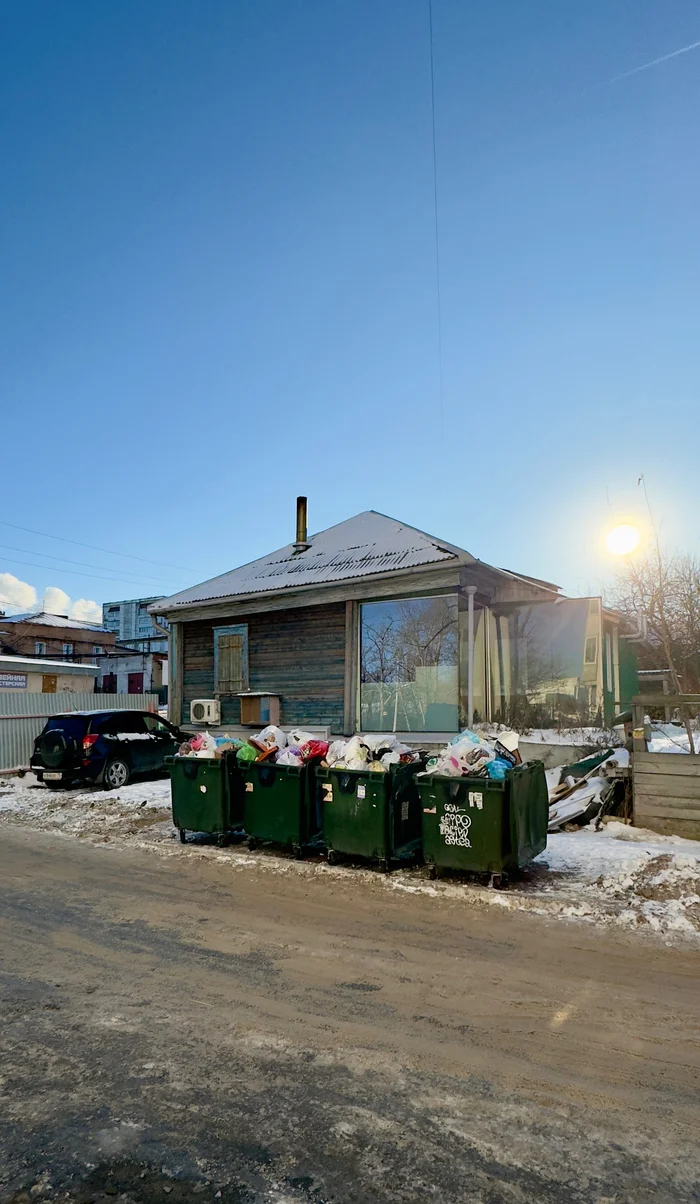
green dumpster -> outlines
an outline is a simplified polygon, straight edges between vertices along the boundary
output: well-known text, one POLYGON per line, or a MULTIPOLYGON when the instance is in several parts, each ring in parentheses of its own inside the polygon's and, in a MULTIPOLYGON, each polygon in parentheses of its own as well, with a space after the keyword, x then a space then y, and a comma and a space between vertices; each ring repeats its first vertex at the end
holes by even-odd
POLYGON ((228 754, 221 758, 175 757, 166 758, 165 763, 170 774, 173 822, 179 830, 181 842, 185 841, 187 831, 217 834, 221 843, 225 843, 226 834, 241 823, 232 804, 231 775, 237 773, 237 768, 228 754))
POLYGON ((323 811, 323 832, 328 851, 328 863, 333 865, 341 854, 378 861, 381 870, 387 871, 392 860, 409 858, 420 854, 421 830, 421 805, 415 781, 416 764, 394 766, 387 772, 338 768, 318 770, 317 780, 323 811))
POLYGON ((320 828, 315 798, 313 766, 288 766, 265 762, 239 762, 238 766, 242 804, 243 825, 251 848, 263 841, 292 846, 295 855, 300 856, 303 846, 320 842, 320 828))
POLYGON ((548 816, 548 795, 543 763, 532 762, 509 770, 504 781, 480 777, 457 778, 428 775, 416 778, 422 809, 423 855, 434 877, 440 867, 481 874, 490 873, 494 885, 498 885, 503 873, 524 867, 546 847, 548 816))

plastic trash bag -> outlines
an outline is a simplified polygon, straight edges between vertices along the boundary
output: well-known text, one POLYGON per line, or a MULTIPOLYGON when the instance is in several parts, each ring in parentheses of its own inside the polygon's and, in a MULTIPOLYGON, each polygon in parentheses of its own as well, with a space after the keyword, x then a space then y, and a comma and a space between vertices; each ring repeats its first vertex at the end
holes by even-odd
POLYGON ((280 728, 270 724, 257 735, 251 739, 251 743, 262 751, 268 751, 276 749, 283 750, 287 745, 287 738, 284 732, 280 728))
POLYGON ((476 733, 470 729, 465 729, 453 738, 451 742, 452 745, 456 745, 465 740, 473 744, 479 744, 481 741, 481 737, 476 733))
POLYGON ((301 745, 300 750, 303 761, 306 762, 324 759, 328 751, 329 745, 327 741, 315 739, 310 740, 301 745))
POLYGON ((489 778, 495 780, 505 780, 507 772, 512 768, 509 762, 497 757, 486 763, 486 771, 489 778))
POLYGON ((302 767, 304 763, 300 750, 297 748, 288 747, 277 754, 275 763, 279 765, 302 767))
POLYGON ((346 740, 338 740, 330 743, 326 754, 326 761, 329 767, 333 767, 344 764, 347 745, 346 740))
POLYGON ((238 761, 243 763, 257 761, 259 754, 259 750, 255 748, 251 745, 246 743, 241 746, 236 755, 238 761))
POLYGON ((287 742, 290 746, 300 747, 316 738, 313 734, 303 729, 293 729, 288 733, 287 742))

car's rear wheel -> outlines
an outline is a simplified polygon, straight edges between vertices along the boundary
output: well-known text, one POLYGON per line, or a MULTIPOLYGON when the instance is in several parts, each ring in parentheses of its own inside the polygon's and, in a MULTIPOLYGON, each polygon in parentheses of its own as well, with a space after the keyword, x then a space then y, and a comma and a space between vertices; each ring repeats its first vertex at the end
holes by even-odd
POLYGON ((107 763, 104 773, 104 783, 107 789, 117 789, 127 785, 131 775, 131 769, 127 762, 121 757, 115 757, 107 763))

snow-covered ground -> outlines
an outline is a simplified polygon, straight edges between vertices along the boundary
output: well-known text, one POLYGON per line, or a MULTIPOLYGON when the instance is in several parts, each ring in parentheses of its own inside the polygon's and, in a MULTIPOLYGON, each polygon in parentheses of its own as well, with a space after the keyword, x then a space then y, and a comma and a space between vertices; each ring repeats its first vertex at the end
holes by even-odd
POLYGON ((114 791, 91 790, 53 791, 39 784, 31 774, 24 778, 0 777, 0 822, 47 830, 99 844, 148 848, 157 854, 227 862, 235 872, 294 872, 311 876, 352 877, 359 882, 372 882, 377 888, 446 897, 476 906, 496 906, 656 933, 667 939, 700 940, 700 842, 663 836, 614 821, 604 825, 598 833, 587 828, 573 832, 549 834, 547 850, 538 857, 525 881, 519 881, 500 891, 454 877, 431 883, 422 868, 398 870, 385 878, 363 867, 328 866, 324 858, 312 855, 299 863, 282 854, 265 851, 250 853, 244 845, 218 849, 214 843, 200 840, 181 845, 171 821, 169 780, 142 781, 114 791))
MULTIPOLYGON (((653 723, 651 729, 651 735, 648 746, 648 751, 655 753, 659 752, 689 754, 689 741, 688 736, 683 726, 677 724, 653 723)), ((693 732, 693 738, 696 753, 700 753, 700 732, 693 732)))

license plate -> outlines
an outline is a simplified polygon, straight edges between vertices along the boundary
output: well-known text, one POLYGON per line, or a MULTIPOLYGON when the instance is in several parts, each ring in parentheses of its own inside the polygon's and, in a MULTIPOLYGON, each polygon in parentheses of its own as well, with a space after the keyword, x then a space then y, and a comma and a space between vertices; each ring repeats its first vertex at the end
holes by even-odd
POLYGON ((48 772, 43 773, 43 779, 46 780, 55 781, 62 780, 62 773, 48 772))

